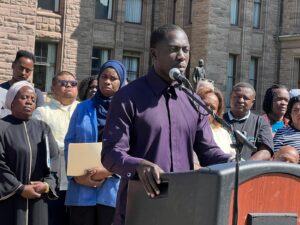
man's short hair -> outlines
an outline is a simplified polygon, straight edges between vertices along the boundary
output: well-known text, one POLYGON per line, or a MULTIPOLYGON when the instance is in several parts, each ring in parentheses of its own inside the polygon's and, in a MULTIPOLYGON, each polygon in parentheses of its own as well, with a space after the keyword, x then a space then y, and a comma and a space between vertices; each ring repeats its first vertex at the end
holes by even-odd
POLYGON ((72 73, 68 71, 62 71, 58 73, 52 78, 52 85, 54 85, 58 78, 59 77, 65 75, 69 75, 73 77, 74 77, 75 81, 77 79, 75 75, 72 73))
POLYGON ((31 52, 24 50, 19 50, 16 55, 14 62, 14 63, 18 62, 19 58, 23 57, 26 58, 27 58, 33 61, 34 64, 35 62, 35 58, 34 54, 31 53, 31 52))
POLYGON ((266 91, 263 102, 263 109, 266 114, 268 114, 272 112, 272 107, 275 91, 275 90, 282 89, 286 89, 288 92, 288 89, 283 85, 274 84, 274 86, 273 84, 270 88, 269 87, 266 91))
POLYGON ((175 30, 185 32, 182 28, 174 24, 166 24, 164 25, 159 27, 152 32, 150 39, 150 48, 155 48, 157 44, 158 43, 165 39, 166 39, 166 33, 167 35, 170 31, 174 31, 175 30))
POLYGON ((250 83, 244 82, 240 82, 238 83, 233 86, 231 94, 238 89, 243 88, 247 88, 252 90, 254 98, 256 96, 256 92, 254 88, 250 83))

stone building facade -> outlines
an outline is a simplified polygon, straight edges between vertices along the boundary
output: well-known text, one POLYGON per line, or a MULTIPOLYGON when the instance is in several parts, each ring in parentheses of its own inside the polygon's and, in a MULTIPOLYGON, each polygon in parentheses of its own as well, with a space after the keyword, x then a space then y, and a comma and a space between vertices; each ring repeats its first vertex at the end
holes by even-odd
POLYGON ((281 0, 282 8, 282 13, 280 21, 278 36, 277 35, 279 46, 278 69, 278 74, 277 74, 279 82, 280 82, 292 88, 300 88, 300 0, 286 1, 281 0))
POLYGON ((257 110, 261 109, 262 98, 266 89, 273 83, 281 83, 294 88, 299 87, 300 43, 300 0, 283 1, 279 0, 107 0, 1 0, 0 4, 1 10, 0 19, 0 82, 10 79, 11 73, 11 64, 18 49, 26 49, 35 53, 37 59, 33 79, 34 83, 44 91, 49 91, 53 74, 61 70, 67 70, 76 74, 81 79, 95 73, 103 61, 109 58, 113 58, 123 61, 128 68, 131 80, 146 73, 151 65, 151 60, 149 54, 149 44, 151 31, 162 24, 169 23, 176 23, 185 29, 189 37, 191 45, 191 59, 187 74, 188 78, 200 58, 204 59, 208 79, 215 80, 216 85, 224 92, 227 98, 233 84, 240 81, 252 82, 257 91, 257 110))

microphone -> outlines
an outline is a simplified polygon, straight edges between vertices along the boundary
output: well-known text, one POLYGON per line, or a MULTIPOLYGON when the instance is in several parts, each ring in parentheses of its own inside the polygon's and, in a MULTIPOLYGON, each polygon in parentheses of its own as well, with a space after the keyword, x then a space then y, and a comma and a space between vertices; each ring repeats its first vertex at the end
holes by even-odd
POLYGON ((169 71, 169 75, 170 79, 171 79, 178 82, 179 83, 188 82, 188 80, 185 76, 181 74, 180 70, 177 68, 173 68, 169 71))

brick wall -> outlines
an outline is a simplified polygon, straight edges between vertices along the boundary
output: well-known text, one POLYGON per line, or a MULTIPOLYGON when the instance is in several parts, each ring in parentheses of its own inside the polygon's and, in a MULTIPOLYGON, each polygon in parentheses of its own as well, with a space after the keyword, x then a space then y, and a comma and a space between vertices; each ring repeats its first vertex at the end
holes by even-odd
POLYGON ((5 0, 7 1, 1 1, 0 6, 0 53, 0 82, 5 81, 11 78, 11 64, 15 57, 17 51, 21 49, 32 51, 34 50, 35 38, 36 28, 35 30, 36 20, 36 1, 30 0, 9 0, 11 1, 5 0))

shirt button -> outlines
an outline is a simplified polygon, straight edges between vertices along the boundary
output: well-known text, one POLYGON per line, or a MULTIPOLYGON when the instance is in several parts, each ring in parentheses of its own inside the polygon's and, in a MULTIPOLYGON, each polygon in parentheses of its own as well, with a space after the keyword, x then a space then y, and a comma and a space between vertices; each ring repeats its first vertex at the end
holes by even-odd
POLYGON ((127 177, 131 178, 129 177, 131 177, 131 173, 127 173, 127 177))

